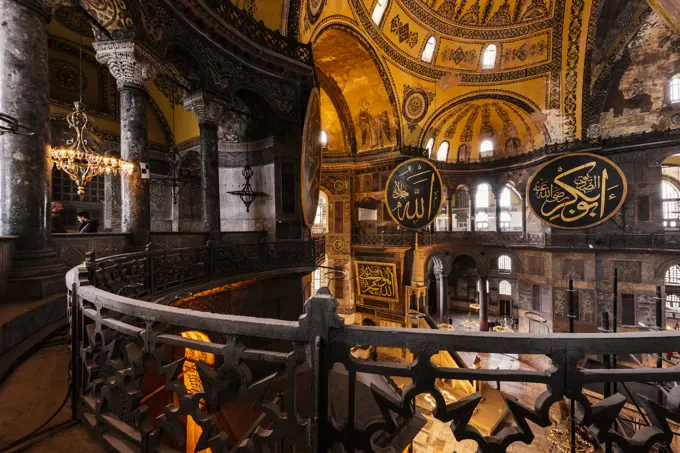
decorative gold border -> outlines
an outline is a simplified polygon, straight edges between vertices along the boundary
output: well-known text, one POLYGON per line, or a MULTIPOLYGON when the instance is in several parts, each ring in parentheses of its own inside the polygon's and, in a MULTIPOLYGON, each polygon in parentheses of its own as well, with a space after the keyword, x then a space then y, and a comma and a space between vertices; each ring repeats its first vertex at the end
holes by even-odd
MULTIPOLYGON (((307 214, 305 196, 305 165, 306 141, 307 133, 310 121, 309 115, 311 114, 312 102, 315 98, 320 102, 320 91, 318 87, 314 87, 310 94, 307 106, 304 125, 302 135, 302 153, 300 166, 301 168, 301 183, 300 188, 302 213, 303 221, 308 228, 312 227, 314 223, 314 218, 312 218, 311 223, 307 218, 307 214)), ((319 193, 321 189, 321 176, 320 174, 319 183, 319 193)), ((320 114, 321 110, 320 103, 318 109, 320 114)), ((322 161, 322 151, 320 158, 322 161)), ((317 200, 317 208, 318 206, 318 198, 317 200)))
POLYGON ((619 166, 609 159, 599 155, 591 153, 570 153, 555 158, 543 164, 532 174, 527 183, 525 197, 525 202, 528 206, 533 214, 544 223, 555 228, 569 230, 582 230, 594 227, 610 219, 620 210, 624 203, 627 195, 628 189, 627 179, 619 166), (589 156, 603 161, 609 164, 617 170, 622 179, 624 188, 622 197, 618 205, 608 216, 593 224, 582 227, 568 227, 555 225, 547 221, 535 212, 529 200, 529 195, 533 181, 536 175, 541 172, 543 168, 557 161, 568 157, 579 156, 589 156))
POLYGON ((363 304, 363 298, 381 300, 395 302, 399 301, 399 289, 397 281, 396 270, 396 264, 388 262, 382 262, 362 261, 354 260, 355 270, 355 277, 357 288, 357 295, 362 298, 362 306, 363 304), (393 284, 395 296, 393 298, 389 298, 377 296, 370 296, 362 294, 361 292, 358 274, 358 270, 359 264, 374 265, 389 267, 392 269, 393 284))
MULTIPOLYGON (((414 158, 403 162, 395 167, 390 174, 387 180, 384 191, 384 198, 383 202, 387 205, 388 193, 388 188, 393 175, 398 169, 407 164, 418 161, 426 163, 429 166, 434 170, 439 180, 440 186, 443 192, 444 188, 442 179, 438 169, 430 160, 423 158, 414 158)), ((390 209, 386 209, 393 221, 402 228, 411 231, 419 231, 425 229, 433 223, 439 215, 444 199, 443 194, 440 197, 440 204, 437 208, 437 215, 428 223, 422 227, 418 228, 409 228, 404 226, 395 218, 390 209)))

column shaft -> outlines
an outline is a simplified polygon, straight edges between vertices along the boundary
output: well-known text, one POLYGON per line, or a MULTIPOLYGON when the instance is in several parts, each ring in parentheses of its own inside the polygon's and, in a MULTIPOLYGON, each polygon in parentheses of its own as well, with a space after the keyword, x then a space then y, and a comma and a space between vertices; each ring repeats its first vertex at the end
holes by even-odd
POLYGON ((121 174, 121 229, 123 233, 131 233, 135 235, 135 239, 144 240, 146 235, 150 230, 151 222, 150 217, 150 191, 148 178, 143 178, 140 163, 148 164, 149 159, 147 143, 147 93, 143 88, 126 84, 120 90, 121 152, 121 158, 133 163, 134 167, 132 174, 121 174))
POLYGON ((448 230, 450 233, 453 229, 452 210, 452 199, 451 197, 447 197, 447 214, 448 226, 448 230))
POLYGON ((469 222, 469 226, 468 230, 472 232, 476 231, 475 220, 475 197, 476 196, 472 195, 469 200, 469 210, 470 210, 468 218, 469 222))
POLYGON ((501 210, 500 195, 501 191, 496 194, 495 201, 495 231, 500 232, 501 230, 501 210))
POLYGON ((32 136, 5 134, 0 136, 0 235, 17 235, 16 248, 26 250, 41 250, 49 247, 51 238, 51 220, 49 207, 51 200, 51 162, 49 157, 50 147, 47 36, 47 10, 37 0, 0 0, 0 17, 2 21, 0 28, 0 111, 17 119, 19 123, 34 132, 32 136))
POLYGON ((201 187, 203 210, 202 215, 203 231, 209 233, 217 239, 220 231, 220 213, 219 180, 218 145, 218 125, 211 123, 206 122, 199 124, 200 130, 201 187))
POLYGON ((484 276, 484 278, 480 278, 480 292, 479 303, 480 307, 479 312, 479 317, 480 331, 488 332, 488 295, 486 289, 487 284, 487 280, 484 276))

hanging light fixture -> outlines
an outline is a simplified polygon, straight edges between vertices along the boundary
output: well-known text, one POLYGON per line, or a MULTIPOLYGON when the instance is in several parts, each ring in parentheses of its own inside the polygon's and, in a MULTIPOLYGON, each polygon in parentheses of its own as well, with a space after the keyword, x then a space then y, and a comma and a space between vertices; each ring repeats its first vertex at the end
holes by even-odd
POLYGON ((246 212, 248 212, 251 205, 257 197, 268 196, 268 194, 261 192, 257 192, 253 190, 250 181, 253 175, 253 171, 249 162, 249 149, 248 138, 246 135, 246 163, 242 172, 245 179, 244 185, 241 190, 228 192, 228 193, 239 197, 246 207, 246 212))
POLYGON ((200 170, 192 167, 188 167, 186 160, 183 163, 181 154, 177 149, 174 142, 176 131, 175 109, 178 101, 178 88, 176 80, 173 79, 172 92, 169 96, 169 100, 171 104, 172 116, 172 133, 173 143, 169 144, 168 159, 170 166, 170 172, 165 176, 153 176, 153 181, 171 188, 172 203, 176 205, 181 191, 187 185, 195 178, 200 178, 200 170))
POLYGON ((124 173, 131 174, 134 168, 132 163, 113 157, 98 154, 89 149, 85 133, 89 126, 89 120, 83 102, 82 48, 82 36, 80 43, 79 101, 74 102, 74 110, 66 116, 69 128, 74 130, 75 136, 66 141, 66 147, 52 149, 51 156, 55 168, 67 174, 78 186, 77 192, 79 196, 85 195, 85 188, 93 178, 101 174, 115 174, 124 173))

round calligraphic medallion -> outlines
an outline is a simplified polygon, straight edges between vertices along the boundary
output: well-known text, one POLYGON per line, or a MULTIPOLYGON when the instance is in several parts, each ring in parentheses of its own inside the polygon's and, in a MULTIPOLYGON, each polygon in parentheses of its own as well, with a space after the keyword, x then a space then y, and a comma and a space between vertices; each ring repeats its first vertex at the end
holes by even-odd
POLYGON ((533 213, 548 225, 563 229, 586 229, 597 225, 611 218, 620 210, 627 194, 627 182, 625 176, 619 167, 608 159, 591 153, 577 153, 558 157, 543 165, 529 180, 526 191, 526 198, 533 213))
POLYGON ((421 158, 414 158, 400 164, 391 173, 385 188, 385 199, 390 215, 395 222, 405 229, 418 230, 425 228, 433 222, 439 213, 443 199, 442 194, 443 185, 439 171, 429 160, 421 158))
POLYGON ((407 121, 414 123, 421 121, 425 116, 429 106, 429 102, 427 94, 422 90, 413 90, 404 98, 402 110, 407 121))
POLYGON ((320 100, 318 88, 314 88, 309 98, 303 132, 302 141, 301 176, 301 192, 303 216, 305 224, 309 227, 313 225, 319 200, 321 169, 322 147, 320 133, 321 135, 320 112, 320 100))

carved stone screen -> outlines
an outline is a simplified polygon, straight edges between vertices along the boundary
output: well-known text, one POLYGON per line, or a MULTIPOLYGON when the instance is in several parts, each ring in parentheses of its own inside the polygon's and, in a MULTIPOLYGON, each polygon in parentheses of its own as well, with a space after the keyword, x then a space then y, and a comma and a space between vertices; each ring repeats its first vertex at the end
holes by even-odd
POLYGON ((558 157, 545 164, 531 177, 527 186, 526 198, 533 213, 545 223, 556 228, 569 229, 583 229, 592 227, 609 219, 619 211, 625 200, 627 192, 627 184, 625 176, 619 167, 610 160, 594 154, 586 153, 575 153, 558 157))
POLYGON ((442 179, 437 169, 428 159, 416 158, 403 162, 392 171, 385 188, 385 199, 388 206, 388 211, 393 220, 403 228, 411 230, 418 230, 426 227, 434 221, 439 213, 443 199, 442 194, 442 179))

